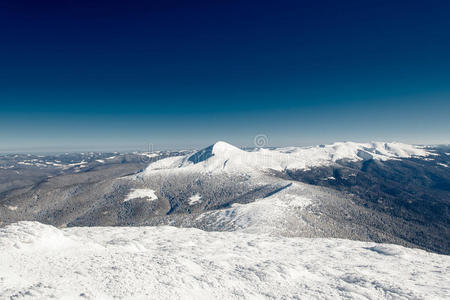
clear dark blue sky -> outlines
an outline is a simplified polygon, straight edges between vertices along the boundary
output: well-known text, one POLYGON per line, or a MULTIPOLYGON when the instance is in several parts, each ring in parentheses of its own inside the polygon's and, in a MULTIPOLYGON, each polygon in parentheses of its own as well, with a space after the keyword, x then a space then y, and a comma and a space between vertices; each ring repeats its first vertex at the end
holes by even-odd
POLYGON ((395 140, 413 143, 450 143, 450 1, 169 1, 11 1, 0 1, 0 149, 56 149, 144 147, 149 142, 162 147, 179 146, 187 147, 207 145, 217 140, 225 140, 238 145, 251 145, 256 134, 267 134, 271 145, 302 145, 347 140, 363 141, 378 140, 395 140))

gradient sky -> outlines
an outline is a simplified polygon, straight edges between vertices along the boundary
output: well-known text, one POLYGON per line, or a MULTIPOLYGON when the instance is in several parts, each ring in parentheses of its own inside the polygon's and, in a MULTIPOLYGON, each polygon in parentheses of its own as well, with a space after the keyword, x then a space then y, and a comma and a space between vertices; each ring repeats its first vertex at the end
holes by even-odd
POLYGON ((0 2, 0 151, 52 149, 144 149, 149 142, 157 147, 199 147, 221 139, 240 146, 251 145, 256 134, 266 134, 269 139, 269 146, 304 145, 346 140, 363 141, 375 140, 414 143, 450 143, 450 1, 159 1, 28 1, 12 0, 0 2))

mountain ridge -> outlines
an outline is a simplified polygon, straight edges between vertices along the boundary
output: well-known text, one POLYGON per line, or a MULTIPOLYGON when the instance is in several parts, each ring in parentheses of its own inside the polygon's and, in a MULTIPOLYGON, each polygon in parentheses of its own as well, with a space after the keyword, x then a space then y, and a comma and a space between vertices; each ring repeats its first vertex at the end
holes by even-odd
POLYGON ((412 145, 395 142, 382 142, 358 143, 352 142, 339 142, 328 145, 323 145, 308 147, 290 147, 269 149, 265 148, 258 148, 252 151, 243 150, 223 141, 219 141, 207 147, 190 154, 176 158, 172 157, 160 160, 148 166, 144 172, 148 174, 156 170, 182 169, 193 172, 247 172, 254 173, 255 171, 268 170, 282 171, 287 169, 298 170, 304 170, 313 167, 326 166, 341 160, 357 161, 374 159, 383 161, 402 158, 425 157, 434 154, 421 147, 412 145))

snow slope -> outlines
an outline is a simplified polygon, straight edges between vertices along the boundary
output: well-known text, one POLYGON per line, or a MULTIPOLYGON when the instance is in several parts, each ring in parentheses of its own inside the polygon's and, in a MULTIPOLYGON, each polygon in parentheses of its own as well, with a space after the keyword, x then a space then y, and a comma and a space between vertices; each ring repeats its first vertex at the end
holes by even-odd
POLYGON ((93 227, 71 228, 62 230, 35 222, 19 222, 0 229, 0 299, 32 298, 96 299, 263 299, 267 298, 330 299, 345 298, 368 299, 448 299, 450 282, 450 257, 393 245, 368 243, 334 239, 285 238, 232 232, 206 232, 196 229, 165 227, 93 227))
POLYGON ((198 216, 196 220, 208 224, 209 228, 215 231, 240 231, 248 233, 261 233, 275 235, 289 235, 289 229, 288 222, 294 218, 297 225, 308 229, 308 224, 302 220, 298 214, 299 210, 304 210, 308 207, 316 204, 320 198, 317 194, 311 197, 307 186, 301 183, 291 182, 275 193, 264 198, 257 199, 253 202, 244 204, 234 203, 231 207, 219 210, 214 210, 205 212, 198 216))
POLYGON ((174 157, 163 159, 149 165, 143 174, 150 175, 156 171, 173 170, 180 172, 205 172, 209 173, 228 172, 250 173, 269 169, 279 171, 287 169, 298 170, 321 166, 326 166, 343 159, 354 161, 369 159, 384 160, 427 156, 433 154, 417 146, 399 143, 386 143, 380 142, 364 143, 340 142, 329 145, 324 145, 312 147, 298 147, 278 148, 273 150, 260 148, 254 151, 245 151, 224 142, 218 142, 213 145, 189 155, 174 157))

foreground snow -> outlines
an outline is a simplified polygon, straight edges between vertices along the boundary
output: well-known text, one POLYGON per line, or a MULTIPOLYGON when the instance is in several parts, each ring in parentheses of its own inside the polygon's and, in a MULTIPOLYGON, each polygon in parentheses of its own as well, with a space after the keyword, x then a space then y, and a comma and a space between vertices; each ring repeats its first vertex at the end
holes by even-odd
POLYGON ((350 298, 444 299, 449 297, 449 280, 450 258, 420 250, 403 248, 399 246, 330 239, 282 238, 236 232, 205 232, 200 230, 169 227, 101 227, 60 229, 34 222, 21 222, 0 229, 0 298, 73 298, 108 299, 113 297, 135 299, 143 298, 158 299, 183 298, 187 299, 296 298, 319 298, 323 299, 350 298))

